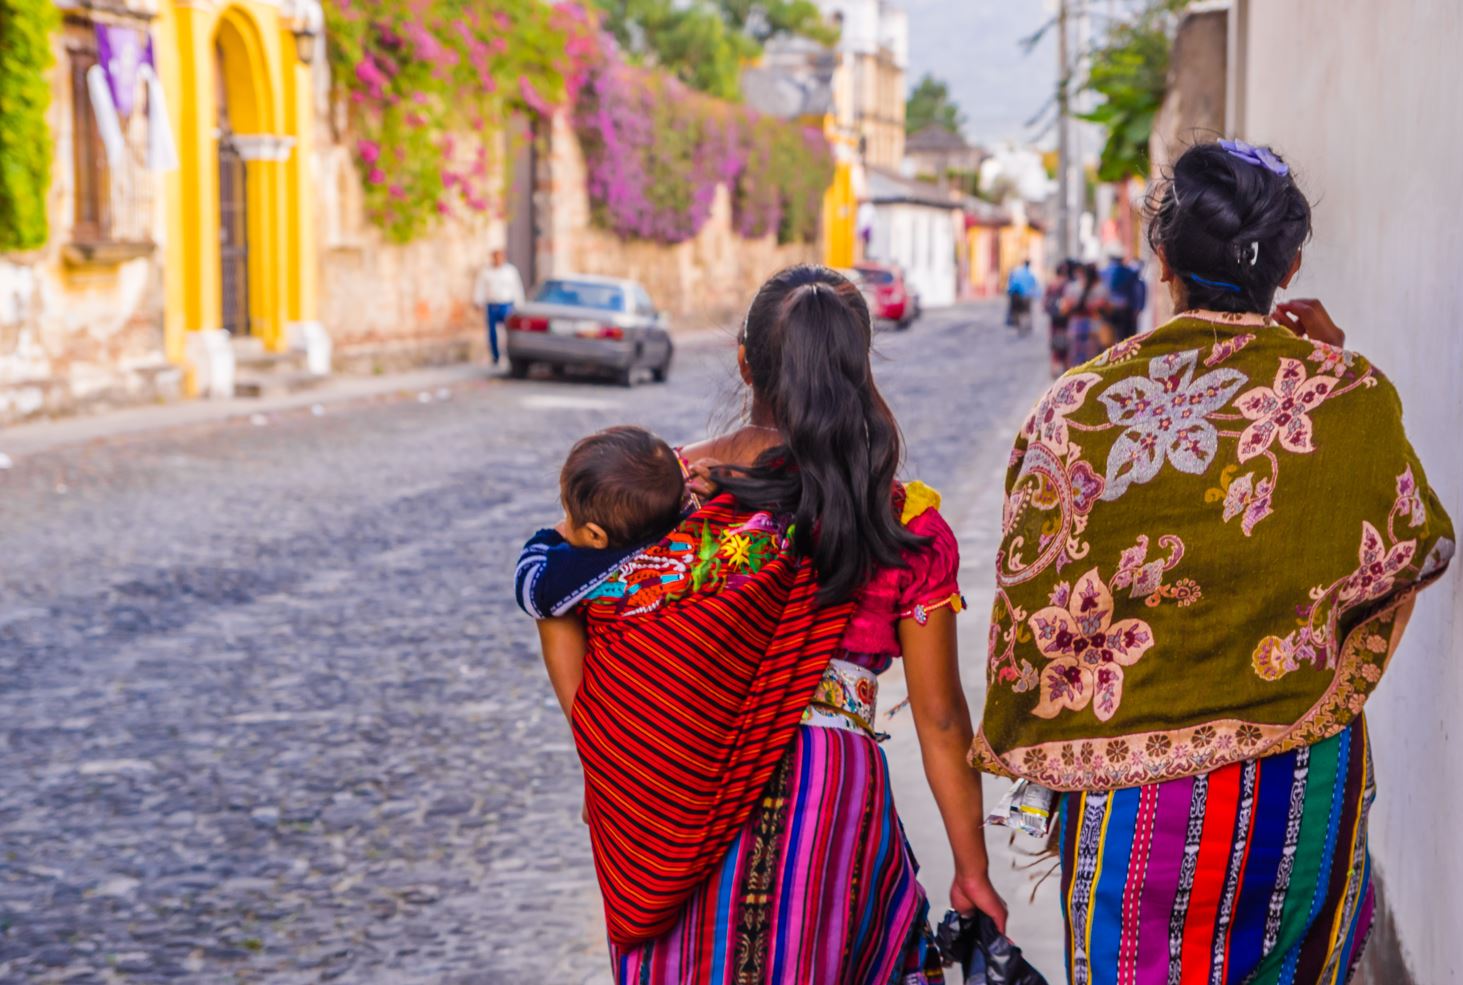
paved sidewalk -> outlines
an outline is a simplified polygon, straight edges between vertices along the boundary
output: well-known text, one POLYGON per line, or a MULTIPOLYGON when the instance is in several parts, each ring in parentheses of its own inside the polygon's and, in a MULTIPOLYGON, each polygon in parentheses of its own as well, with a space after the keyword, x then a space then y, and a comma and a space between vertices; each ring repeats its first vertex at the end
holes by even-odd
MULTIPOLYGON (((1030 405, 1014 406, 1004 426, 991 427, 972 435, 970 463, 961 486, 943 490, 943 512, 953 527, 962 550, 961 588, 971 606, 958 622, 962 677, 972 715, 978 723, 985 698, 985 666, 989 604, 994 595, 993 559, 998 551, 1004 475, 1010 444, 1030 405)), ((1036 840, 997 828, 988 831, 992 878, 1010 907, 1008 934, 1052 984, 1063 982, 1063 928, 1055 872, 1038 886, 1039 879, 1052 870, 1055 860, 1037 860, 1032 853, 1043 848, 1036 840)), ((939 812, 925 778, 913 722, 907 709, 880 726, 892 736, 885 745, 897 804, 906 830, 921 865, 921 881, 930 896, 932 922, 938 923, 948 908, 953 865, 939 812)), ((880 709, 893 708, 907 696, 902 663, 898 662, 880 678, 880 709)), ((1008 788, 1008 780, 985 777, 985 802, 988 810, 1008 788)), ((1031 401, 1040 395, 1040 380, 1032 386, 1031 401)))

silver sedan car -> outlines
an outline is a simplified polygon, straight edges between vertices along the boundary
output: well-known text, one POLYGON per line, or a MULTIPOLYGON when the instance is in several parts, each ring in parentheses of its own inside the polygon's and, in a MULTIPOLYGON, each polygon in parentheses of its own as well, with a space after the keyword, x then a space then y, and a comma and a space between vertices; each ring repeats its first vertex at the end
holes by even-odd
POLYGON ((657 310, 644 288, 633 280, 586 275, 565 275, 547 279, 507 319, 507 350, 511 376, 524 379, 534 364, 545 364, 556 368, 585 367, 609 370, 623 386, 633 385, 640 370, 648 370, 655 382, 666 380, 674 351, 663 314, 657 310))

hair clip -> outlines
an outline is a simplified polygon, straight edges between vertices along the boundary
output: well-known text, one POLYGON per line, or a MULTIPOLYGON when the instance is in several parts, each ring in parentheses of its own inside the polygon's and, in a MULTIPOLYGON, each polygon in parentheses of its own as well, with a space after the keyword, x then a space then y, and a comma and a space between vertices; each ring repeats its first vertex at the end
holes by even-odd
POLYGON ((1229 293, 1238 295, 1244 293, 1244 289, 1239 285, 1230 282, 1207 279, 1195 274, 1190 273, 1182 275, 1188 280, 1201 285, 1211 287, 1229 293))
POLYGON ((1290 168, 1268 147, 1251 145, 1243 140, 1225 140, 1218 141, 1220 147, 1233 156, 1252 165, 1263 167, 1275 174, 1283 177, 1289 174, 1290 168))
POLYGON ((1249 265, 1252 267, 1257 264, 1260 250, 1260 242, 1257 240, 1251 242, 1251 253, 1249 261, 1249 265))

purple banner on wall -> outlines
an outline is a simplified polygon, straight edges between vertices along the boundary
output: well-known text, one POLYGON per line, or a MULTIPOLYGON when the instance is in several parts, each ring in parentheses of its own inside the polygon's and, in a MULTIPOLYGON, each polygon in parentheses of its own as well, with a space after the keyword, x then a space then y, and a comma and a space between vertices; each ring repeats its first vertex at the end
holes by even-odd
POLYGON ((129 115, 135 103, 139 69, 144 64, 151 64, 151 41, 144 32, 130 28, 107 24, 96 24, 98 60, 106 75, 114 104, 119 115, 125 117, 129 115))

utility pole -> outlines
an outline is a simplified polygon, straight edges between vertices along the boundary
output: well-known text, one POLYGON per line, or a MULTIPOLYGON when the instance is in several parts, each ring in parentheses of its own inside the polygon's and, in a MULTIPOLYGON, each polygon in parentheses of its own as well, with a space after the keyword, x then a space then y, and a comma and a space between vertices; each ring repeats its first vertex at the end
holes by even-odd
POLYGON ((1059 69, 1057 86, 1058 134, 1058 194, 1057 241, 1063 260, 1073 255, 1070 177, 1070 119, 1069 88, 1071 76, 1068 48, 1068 0, 1058 0, 1057 24, 1059 69))

